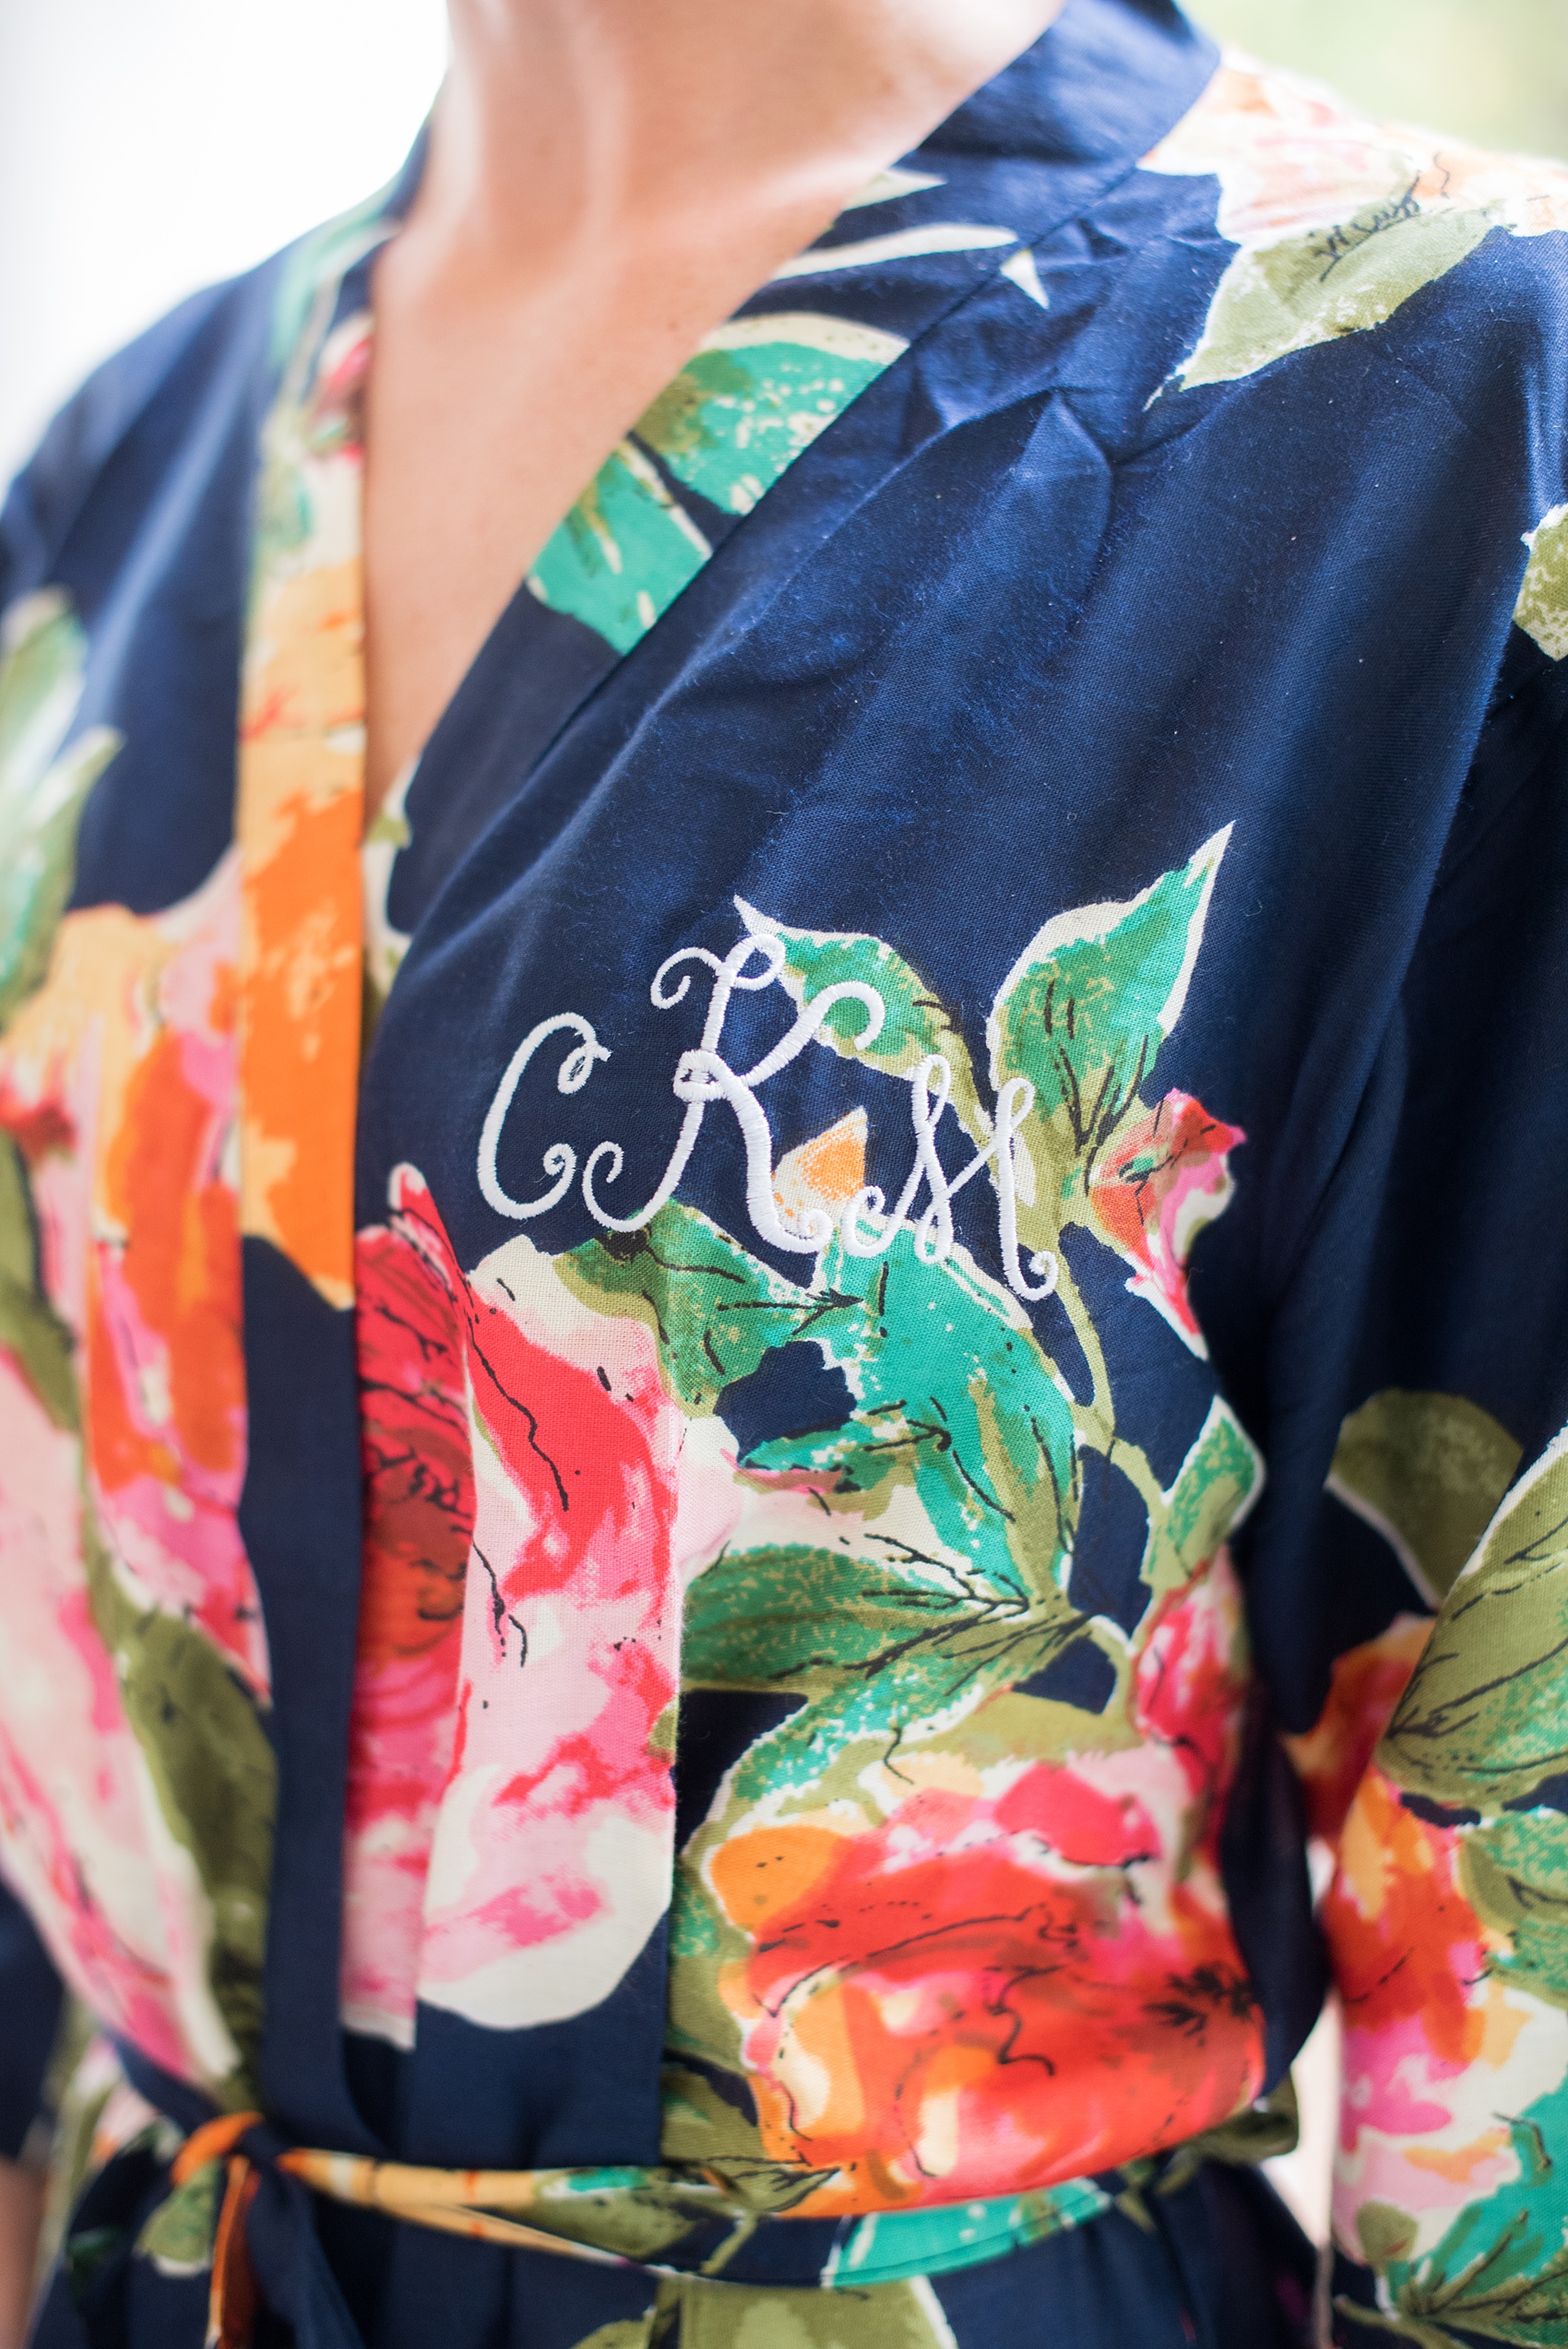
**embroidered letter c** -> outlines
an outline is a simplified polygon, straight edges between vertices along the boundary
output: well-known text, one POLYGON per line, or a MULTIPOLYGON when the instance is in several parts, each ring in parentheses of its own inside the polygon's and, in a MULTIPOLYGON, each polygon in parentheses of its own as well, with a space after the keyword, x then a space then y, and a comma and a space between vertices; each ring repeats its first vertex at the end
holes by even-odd
POLYGON ((485 1118, 480 1140, 477 1170, 481 1192, 489 1205, 501 1215, 519 1221, 543 1214, 562 1200, 576 1174, 576 1157, 569 1145, 557 1141, 543 1152, 543 1169, 553 1180, 548 1191, 528 1203, 517 1201, 502 1188, 497 1172, 497 1154, 503 1129, 523 1074, 540 1045, 552 1034, 567 1029, 580 1039, 561 1062, 556 1087, 562 1093, 576 1093, 587 1082, 595 1061, 609 1059, 609 1050, 599 1043, 593 1026, 578 1014, 564 1014, 538 1023, 518 1046, 501 1080, 485 1118))

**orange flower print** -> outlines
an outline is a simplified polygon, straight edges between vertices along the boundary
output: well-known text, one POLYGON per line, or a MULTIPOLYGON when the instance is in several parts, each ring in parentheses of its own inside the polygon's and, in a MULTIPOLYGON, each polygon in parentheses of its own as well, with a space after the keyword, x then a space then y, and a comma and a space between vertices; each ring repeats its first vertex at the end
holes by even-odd
POLYGON ((1400 1614, 1378 1637, 1338 1656, 1333 1667, 1329 1693, 1319 1719, 1309 1733, 1286 1739, 1287 1748, 1304 1789, 1311 1833, 1336 1843, 1359 1785, 1431 1632, 1431 1618, 1400 1614))
POLYGON ((14 1019, 0 1047, 0 1120, 22 1147, 40 1232, 43 1287, 79 1350, 89 1472, 98 1516, 127 1583, 162 1608, 199 1623, 255 1692, 267 1691, 267 1646, 259 1600, 236 1524, 245 1463, 244 1383, 240 1323, 240 1252, 232 1152, 236 1062, 234 966, 238 926, 238 865, 230 856, 191 900, 145 919, 111 906, 68 916, 61 926, 48 980, 14 1019))
MULTIPOLYGON (((1120 1751, 981 1767, 954 1750, 901 1742, 897 1756, 859 1774, 875 1795, 874 1817, 826 1800, 815 1813, 754 1818, 712 1851, 706 1873, 722 1916, 750 1944, 721 1986, 742 2031, 742 2053, 769 2157, 828 2174, 800 2208, 819 2214, 940 2201, 1046 2185, 1106 2167, 1219 2122, 1253 2095, 1261 2080, 1260 2024, 1218 1889, 1216 1844, 1223 1787, 1234 1760, 1239 1699, 1236 1589, 1223 1553, 1170 1608, 1145 1647, 1134 1694, 1140 1745, 1120 1751)), ((964 1728, 967 1753, 985 1751, 987 1710, 1021 1702, 1007 1695, 981 1706, 964 1728)))
POLYGON ((358 402, 368 356, 368 321, 361 317, 338 327, 320 350, 303 397, 282 397, 267 424, 260 542, 242 711, 237 830, 244 874, 242 1189, 244 1228, 278 1245, 334 1306, 348 1306, 352 1298, 352 1161, 361 1017, 362 904, 359 848, 362 828, 364 700, 360 554, 358 402))

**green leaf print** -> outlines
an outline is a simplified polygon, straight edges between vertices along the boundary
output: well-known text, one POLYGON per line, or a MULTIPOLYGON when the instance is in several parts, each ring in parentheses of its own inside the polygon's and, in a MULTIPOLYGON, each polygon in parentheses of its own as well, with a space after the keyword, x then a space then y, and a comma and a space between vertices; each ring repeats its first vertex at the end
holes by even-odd
POLYGON ((679 2349, 952 2349, 953 2335, 929 2284, 922 2280, 856 2289, 792 2288, 776 2285, 750 2286, 690 2276, 671 2286, 671 2295, 679 2307, 679 2349))
POLYGON ((719 2278, 683 2276, 659 2279, 653 2307, 645 2318, 612 2321, 574 2344, 574 2349, 953 2349, 953 2334, 929 2284, 923 2280, 848 2289, 731 2284, 719 2278))
POLYGON ((1420 1595, 1435 1608, 1446 1595, 1485 1531, 1519 1466, 1521 1448, 1494 1418, 1464 1396, 1392 1389, 1378 1393, 1345 1418, 1332 1465, 1327 1489, 1388 1540, 1420 1595))
MULTIPOLYGON (((1074 908, 1051 919, 1034 937, 1000 986, 988 1024, 992 1081, 997 1091, 1014 1077, 1028 1078, 1037 1097, 1023 1132, 1040 1189, 1032 1200, 1020 1192, 1019 1232, 1032 1247, 1049 1246, 1057 1235, 1071 1178, 1083 1173, 1151 1074, 1160 1047, 1179 1018, 1201 944, 1216 876, 1229 836, 1229 826, 1211 836, 1186 865, 1169 872, 1130 901, 1074 908)), ((1081 1200, 1073 1211, 1087 1216, 1081 1200)))
POLYGON ((886 1760, 904 1743, 939 1731, 986 1694, 1041 1667, 1068 1636, 1048 1628, 1030 1636, 1019 1628, 983 1622, 957 1625, 953 1635, 894 1649, 818 1691, 797 1714, 754 1742, 733 1768, 728 1800, 693 1844, 694 1858, 712 1841, 723 1841, 738 1815, 766 1797, 776 1801, 779 1817, 837 1801, 861 1804, 860 1779, 869 1762, 886 1760))
POLYGON ((952 1105, 966 1131, 979 1145, 987 1139, 991 1123, 981 1111, 968 1048, 945 1007, 915 970, 890 945, 870 934, 810 931, 774 921, 738 896, 735 906, 752 934, 777 936, 787 949, 780 981, 798 1006, 833 986, 854 982, 874 989, 886 1009, 882 1027, 869 1045, 858 1042, 866 1024, 864 1005, 853 999, 843 1000, 831 1008, 821 1029, 821 1041, 847 1059, 859 1061, 893 1077, 909 1077, 931 1054, 944 1057, 952 1073, 952 1105))
POLYGON ((1162 1497, 1164 1507, 1151 1512, 1150 1536, 1142 1572, 1155 1597, 1182 1589, 1241 1522, 1263 1487, 1263 1459, 1228 1406, 1217 1396, 1199 1435, 1169 1490, 1162 1497))
POLYGON ((671 1201, 639 1232, 608 1241, 588 1241, 555 1262, 562 1279, 599 1312, 632 1312, 654 1331, 668 1390, 691 1417, 710 1415, 723 1388, 755 1370, 767 1352, 814 1330, 831 1305, 768 1269, 699 1212, 671 1201))
MULTIPOLYGON (((1426 2349, 1469 2349, 1476 2342, 1511 2344, 1513 2349, 1561 2349, 1568 2317, 1568 2249, 1562 2248, 1562 2217, 1561 2191, 1530 2192, 1521 2206, 1518 2187, 1467 2207, 1434 2250, 1412 2268, 1407 2257, 1416 2229, 1391 2205, 1370 2202, 1360 2215, 1363 2250, 1383 2278, 1391 2306, 1373 2310, 1339 2298, 1335 2307, 1362 2329, 1382 2331, 1426 2349)), ((1523 2165, 1527 2177, 1538 2162, 1526 2147, 1523 2165)))
POLYGON ((829 2274, 837 2288, 850 2282, 869 2286, 918 2274, 950 2273, 965 2267, 988 2262, 1005 2250, 1019 2249, 1099 2216, 1111 2206, 1111 2196, 1090 2178, 1079 2178, 1051 2189, 1028 2190, 985 2203, 959 2202, 879 2212, 859 2219, 834 2254, 829 2274))
POLYGON ((909 1646, 941 1635, 970 1597, 933 1561, 867 1560, 842 1550, 788 1548, 728 1550, 694 1583, 687 1600, 683 1645, 683 1679, 685 1685, 759 1689, 784 1688, 816 1695, 841 1686, 847 1674, 882 1667, 909 1646))
MULTIPOLYGON (((656 2318, 651 2310, 647 2318, 633 2319, 617 2319, 600 2327, 573 2345, 573 2349, 654 2349, 656 2318)), ((671 2349, 674 2349, 674 2335, 671 2334, 671 2349)))
POLYGON ((1530 552, 1513 617, 1515 623, 1555 662, 1568 656, 1568 504, 1552 506, 1534 530, 1525 535, 1524 542, 1530 552))
POLYGON ((906 347, 900 338, 826 314, 792 312, 731 321, 712 333, 606 461, 548 541, 528 582, 538 599, 594 629, 618 653, 629 652, 705 565, 712 551, 706 534, 663 480, 655 455, 676 482, 729 514, 747 514, 793 461, 906 347))
POLYGON ((638 421, 636 436, 657 453, 678 480, 727 511, 744 515, 815 438, 906 347, 901 338, 819 313, 787 313, 733 320, 707 337, 701 350, 638 421))
POLYGON ((1070 1395, 1038 1344, 1028 1318, 1004 1288, 982 1276, 959 1247, 939 1264, 923 1261, 912 1232, 905 1228, 880 1258, 853 1258, 836 1238, 821 1259, 818 1293, 826 1310, 807 1330, 849 1381, 857 1406, 841 1430, 767 1442, 747 1457, 756 1472, 807 1472, 830 1482, 830 1499, 858 1513, 874 1513, 879 1493, 891 1483, 912 1483, 941 1541, 993 1593, 1048 1606, 1060 1598, 1054 1573, 1068 1543, 1076 1506, 1075 1434, 1070 1395))
POLYGON ((144 2224, 135 2244, 137 2255, 152 2260, 162 2274, 185 2277, 209 2270, 224 2165, 217 2159, 202 2165, 184 2183, 171 2189, 144 2224))
POLYGON ((536 2191, 522 2215, 529 2225, 639 2261, 653 2261, 700 2226, 728 2214, 728 2198, 700 2175, 683 2178, 667 2170, 606 2169, 536 2173, 536 2191))
POLYGON ((8 801, 37 781, 53 757, 76 713, 81 692, 86 641, 65 592, 56 588, 35 592, 10 606, 0 627, 0 767, 8 801))
POLYGON ((549 539, 527 583, 538 599, 596 630, 618 654, 629 651, 709 559, 711 549, 701 530, 670 492, 652 464, 632 440, 619 445, 549 539))
POLYGON ((1555 2006, 1568 2008, 1568 1818, 1554 1809, 1511 1813, 1466 1833, 1461 1843, 1461 1881, 1467 1896, 1482 1918, 1510 1937, 1511 1953, 1489 1957, 1489 1971, 1555 2006))
POLYGON ((0 1345, 14 1358, 38 1402, 57 1428, 73 1430, 78 1425, 78 1404, 71 1337, 43 1293, 39 1275, 36 1234, 25 1169, 19 1149, 11 1135, 0 1130, 0 1345))
POLYGON ((1478 1553, 1455 1582, 1441 1609, 1432 1634, 1379 1750, 1379 1757, 1399 1785, 1441 1802, 1491 1813, 1509 1802, 1526 1801, 1544 1779, 1568 1770, 1568 1723, 1561 1700, 1562 1656, 1568 1649, 1568 1437, 1561 1434, 1504 1504, 1478 1553))
MULTIPOLYGON (((683 2164, 723 2180, 731 2194, 749 2211, 777 2215, 794 2207, 831 2174, 769 2159, 762 2153, 760 2134, 754 2118, 719 2092, 711 2078, 676 2054, 668 2056, 661 2073, 661 2154, 671 2165, 683 2164)), ((713 2000, 720 2018, 724 2011, 713 2000)))
POLYGON ((868 1743, 885 1752, 924 1725, 939 1729, 956 1709, 971 1710, 976 1698, 1031 1677, 1087 1630, 1083 1619, 1058 1595, 1042 1608, 1000 1603, 954 1576, 944 1585, 875 1569, 843 1552, 785 1549, 728 1552, 694 1584, 688 1605, 684 1679, 690 1685, 785 1690, 810 1699, 800 1713, 756 1742, 736 1768, 732 1796, 743 1805, 785 1785, 823 1798, 845 1749, 868 1743))
POLYGON ((1179 388, 1235 380, 1292 352, 1381 325, 1411 296, 1457 266, 1499 222, 1493 209, 1422 208, 1408 189, 1333 226, 1241 252, 1229 263, 1211 306, 1201 341, 1174 380, 1179 388))
POLYGON ((77 826, 88 792, 120 746, 121 738, 107 728, 91 728, 64 753, 60 748, 80 706, 86 653, 86 638, 63 592, 48 588, 23 599, 9 609, 0 628, 0 1026, 44 978, 55 931, 72 886, 77 826))
POLYGON ((1418 2221, 1395 2206, 1377 2201, 1371 2201, 1360 2206, 1356 2214, 1357 2230, 1363 2260, 1375 2270, 1383 2271, 1395 2261, 1408 2261, 1419 2236, 1418 2221))
POLYGON ((263 1972, 276 1797, 276 1757, 255 1705, 201 1629, 157 1608, 142 1608, 124 1587, 94 1522, 90 1505, 83 1503, 83 1539, 92 1619, 117 1671, 127 1719, 145 1758, 169 1833, 189 1852, 209 1904, 211 1933, 207 1969, 213 1999, 232 2046, 208 2050, 214 2076, 208 2084, 224 2104, 239 2109, 255 2102, 255 2066, 263 2017, 263 1972))

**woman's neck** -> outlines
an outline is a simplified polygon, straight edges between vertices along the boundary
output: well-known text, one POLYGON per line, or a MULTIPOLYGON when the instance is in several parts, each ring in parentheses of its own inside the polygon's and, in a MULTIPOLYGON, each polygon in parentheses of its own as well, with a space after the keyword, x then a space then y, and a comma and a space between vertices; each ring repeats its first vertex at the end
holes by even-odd
POLYGON ((1039 33, 1062 0, 449 0, 454 58, 434 122, 431 159, 417 208, 427 232, 443 236, 452 264, 526 280, 575 261, 668 255, 672 241, 772 235, 782 257, 817 233, 875 170, 916 143, 1039 33))
POLYGON ((716 326, 816 235, 876 170, 906 152, 1043 29, 1061 0, 452 0, 454 61, 434 113, 428 165, 406 223, 375 263, 376 343, 368 396, 365 534, 369 728, 368 803, 373 807, 425 739, 486 634, 552 530, 609 452, 716 326))

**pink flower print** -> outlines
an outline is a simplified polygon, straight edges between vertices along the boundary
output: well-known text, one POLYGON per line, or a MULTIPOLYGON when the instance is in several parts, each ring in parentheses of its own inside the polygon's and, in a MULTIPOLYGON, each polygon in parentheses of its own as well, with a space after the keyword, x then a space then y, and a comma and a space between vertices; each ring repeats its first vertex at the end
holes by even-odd
POLYGON ((357 1278, 366 1491, 365 1574, 350 1757, 343 1998, 350 2025, 410 2045, 419 1999, 499 2028, 585 2012, 613 1990, 667 1907, 673 1855, 672 1755, 683 1581, 721 1548, 739 1511, 732 1443, 718 1420, 688 1421, 662 1385, 655 1334, 642 1320, 595 1311, 570 1286, 569 1270, 518 1238, 465 1275, 422 1176, 406 1166, 393 1175, 387 1222, 360 1234, 357 1278))
POLYGON ((1323 1919, 1345 2013, 1344 2081, 1335 2193, 1335 2231, 1348 2248, 1357 2246, 1356 2213, 1368 2201, 1391 2205, 1417 2220, 1417 2254, 1433 2247, 1457 2211, 1518 2176, 1519 2158, 1508 2119, 1560 2087, 1568 2072, 1568 2039, 1560 2011, 1491 1970, 1487 1961, 1497 1938, 1470 1905, 1462 1876, 1466 1828, 1433 1823, 1405 1808, 1396 1785, 1374 1761, 1361 1783, 1342 1834, 1338 1871, 1324 1903, 1323 1919))
POLYGON ((454 1762, 435 1825, 419 1989, 422 1999, 497 2028, 586 2012, 612 1991, 654 1929, 668 1902, 673 1851, 672 1731, 677 1688, 680 1606, 674 1539, 684 1419, 661 1385, 655 1334, 641 1321, 599 1314, 574 1295, 551 1261, 519 1238, 495 1252, 467 1283, 467 1341, 475 1446, 476 1518, 462 1631, 454 1762))
POLYGON ((157 1817, 156 1797, 125 1715, 113 1665, 91 1616, 81 1557, 79 1443, 53 1424, 7 1356, 0 1351, 0 1547, 6 1567, 0 1619, 0 1840, 6 1878, 37 1922, 62 1977, 99 2018, 178 2077, 201 2082, 226 2073, 233 2048, 208 1990, 199 1904, 192 1900, 188 1865, 157 1817))
POLYGON ((412 2041, 425 1880, 436 1811, 451 1766, 465 1589, 474 1514, 474 1485, 468 1412, 461 1278, 428 1192, 410 1169, 394 1175, 388 1220, 359 1234, 356 1257, 357 1331, 365 1507, 361 1611, 347 1797, 342 1999, 347 2024, 406 2046, 412 2041))

